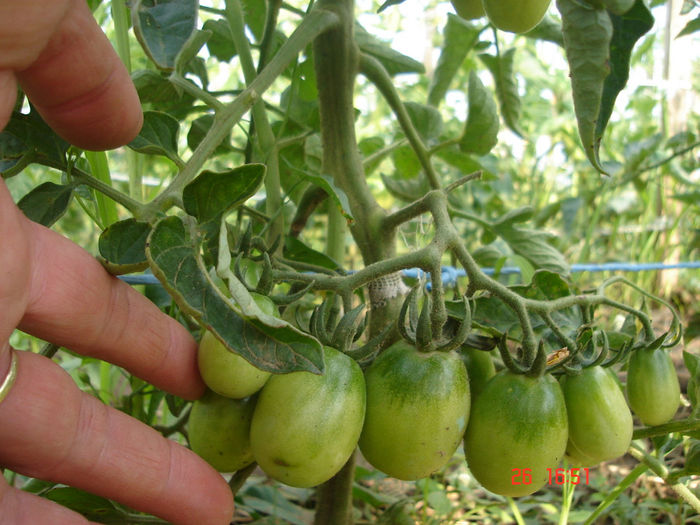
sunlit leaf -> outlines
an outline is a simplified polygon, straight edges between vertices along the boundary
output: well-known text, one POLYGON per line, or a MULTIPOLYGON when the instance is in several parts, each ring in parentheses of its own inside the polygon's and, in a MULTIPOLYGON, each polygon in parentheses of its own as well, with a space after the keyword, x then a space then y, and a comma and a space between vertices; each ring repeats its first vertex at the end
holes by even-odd
POLYGON ((468 99, 468 115, 464 131, 459 144, 461 151, 468 153, 474 153, 478 155, 485 155, 495 146, 498 140, 499 119, 495 102, 490 93, 484 86, 475 71, 471 71, 469 76, 468 99))

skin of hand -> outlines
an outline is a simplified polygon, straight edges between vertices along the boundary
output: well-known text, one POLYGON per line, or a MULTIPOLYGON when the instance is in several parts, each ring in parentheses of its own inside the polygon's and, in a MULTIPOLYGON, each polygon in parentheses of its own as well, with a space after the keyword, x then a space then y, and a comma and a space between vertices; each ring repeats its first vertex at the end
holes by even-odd
MULTIPOLYGON (((80 391, 68 374, 53 361, 33 353, 17 351, 17 375, 14 385, 0 405, 0 464, 22 474, 77 487, 178 524, 224 525, 233 517, 233 498, 224 478, 195 454, 165 437, 148 426, 80 391)), ((117 364, 160 388, 189 399, 197 399, 205 390, 196 365, 196 343, 186 329, 125 283, 109 275, 89 253, 53 231, 28 220, 15 205, 4 182, 0 183, 0 384, 9 370, 11 353, 8 339, 15 328, 81 353, 117 364)), ((72 143, 86 149, 107 149, 126 143, 138 133, 142 122, 141 106, 129 76, 83 0, 0 0, 0 129, 6 125, 15 103, 18 83, 53 130, 72 143)), ((0 521, 4 524, 47 523, 62 525, 87 523, 84 517, 50 501, 9 486, 0 475, 0 521)))

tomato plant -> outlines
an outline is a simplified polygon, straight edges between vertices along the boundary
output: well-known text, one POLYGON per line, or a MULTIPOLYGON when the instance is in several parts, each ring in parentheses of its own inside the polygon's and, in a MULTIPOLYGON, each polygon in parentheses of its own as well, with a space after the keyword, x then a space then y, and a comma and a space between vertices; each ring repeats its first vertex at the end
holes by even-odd
POLYGON ((442 467, 447 463, 460 443, 469 419, 470 401, 469 382, 464 365, 455 352, 421 352, 407 342, 399 341, 381 353, 366 372, 367 394, 367 412, 359 444, 363 455, 373 466, 395 478, 409 480, 423 478, 442 467))
MULTIPOLYGON (((389 476, 419 480, 425 514, 448 523, 453 517, 438 516, 435 489, 470 469, 480 486, 502 495, 520 496, 541 490, 566 452, 574 463, 595 464, 629 451, 640 463, 633 473, 649 468, 675 488, 685 484, 663 456, 698 427, 697 418, 685 417, 666 427, 678 408, 679 386, 668 362, 668 349, 683 341, 679 313, 632 278, 573 275, 571 261, 623 260, 633 253, 666 259, 671 242, 629 241, 637 225, 658 224, 661 194, 627 194, 662 186, 684 210, 670 222, 681 225, 687 256, 697 253, 697 117, 689 111, 673 137, 648 120, 661 111, 650 83, 625 88, 631 68, 658 53, 652 10, 642 0, 557 0, 555 11, 548 0, 452 0, 456 16, 446 1, 416 4, 418 17, 404 15, 412 2, 332 0, 211 0, 113 2, 89 0, 129 67, 144 108, 144 129, 127 147, 106 153, 82 151, 54 134, 22 97, 0 139, 0 171, 22 209, 31 219, 66 233, 94 252, 110 274, 149 280, 143 292, 200 338, 199 373, 213 392, 191 405, 113 369, 67 355, 63 362, 83 387, 176 440, 189 445, 229 478, 238 504, 255 519, 288 519, 268 514, 293 510, 293 522, 307 522, 313 504, 316 525, 351 525, 354 502, 373 519, 387 521, 402 509, 387 494, 377 494, 380 475, 354 463, 356 444, 374 467, 389 476), (431 29, 425 50, 399 48, 407 39, 385 27, 395 19, 398 26, 421 20, 431 29), (623 373, 628 359, 627 395, 642 425, 633 431, 618 389, 598 366, 623 373), (310 492, 286 490, 277 483, 317 488, 310 500, 280 503, 310 492), (271 480, 251 474, 250 454, 271 480), (462 441, 467 462, 449 462, 462 441), (670 318, 669 332, 659 339, 655 328, 670 318), (654 320, 659 305, 670 313, 654 320), (250 453, 245 442, 250 417, 250 453)), ((686 358, 692 385, 700 384, 700 363, 686 358)), ((680 497, 700 508, 688 489, 680 497)), ((697 414, 697 391, 687 391, 697 414)), ((690 23, 677 41, 694 33, 690 23)))

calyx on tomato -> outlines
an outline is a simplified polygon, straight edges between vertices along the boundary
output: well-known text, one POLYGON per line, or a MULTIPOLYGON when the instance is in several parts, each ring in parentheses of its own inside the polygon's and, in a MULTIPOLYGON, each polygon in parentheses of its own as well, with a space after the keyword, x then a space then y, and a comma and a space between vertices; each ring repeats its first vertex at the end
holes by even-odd
POLYGON ((253 416, 250 435, 253 454, 260 467, 271 477, 286 484, 297 487, 310 487, 325 482, 338 472, 349 458, 357 444, 365 414, 366 396, 364 377, 358 364, 348 356, 330 347, 324 347, 325 370, 323 374, 318 375, 303 371, 272 376, 261 390, 253 416))
POLYGON ((473 404, 469 424, 464 437, 464 449, 468 467, 475 478, 486 489, 500 495, 516 497, 534 493, 548 482, 548 469, 554 469, 564 455, 568 436, 568 423, 564 397, 558 382, 548 373, 539 377, 531 377, 504 370, 495 375, 488 383, 473 404), (531 479, 529 483, 514 481, 514 472, 517 468, 519 472, 527 472, 531 479))
POLYGON ((566 452, 570 462, 577 466, 589 466, 624 455, 630 444, 633 430, 633 420, 622 390, 610 371, 599 366, 585 368, 580 374, 562 378, 561 384, 567 408, 569 432, 566 452))
POLYGON ((419 352, 413 345, 401 340, 383 351, 366 371, 365 376, 367 387, 367 412, 359 444, 364 457, 376 468, 395 478, 409 480, 422 478, 439 469, 447 463, 460 443, 469 419, 470 403, 469 382, 464 364, 455 352, 419 352))

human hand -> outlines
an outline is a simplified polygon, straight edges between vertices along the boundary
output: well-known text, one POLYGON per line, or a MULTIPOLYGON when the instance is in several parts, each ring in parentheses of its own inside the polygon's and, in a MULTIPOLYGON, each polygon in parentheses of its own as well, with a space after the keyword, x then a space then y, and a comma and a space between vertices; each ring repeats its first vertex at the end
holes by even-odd
MULTIPOLYGON (((113 362, 157 386, 191 400, 200 396, 204 388, 196 366, 196 343, 184 327, 158 310, 151 302, 119 280, 107 274, 91 255, 56 233, 28 220, 14 204, 4 183, 0 183, 0 385, 10 369, 11 355, 16 356, 16 379, 0 404, 0 465, 20 473, 77 487, 159 516, 174 523, 228 524, 234 511, 231 493, 222 477, 191 451, 165 438, 151 428, 81 392, 65 371, 48 359, 32 353, 11 350, 8 339, 15 328, 89 356, 113 362)), ((139 101, 128 75, 83 0, 25 1, 0 0, 0 129, 7 123, 15 101, 17 81, 47 122, 68 141, 87 149, 111 148, 129 141, 139 130, 142 120, 139 101)), ((87 522, 81 516, 47 500, 10 487, 0 475, 0 521, 4 524, 77 524, 87 522)))

